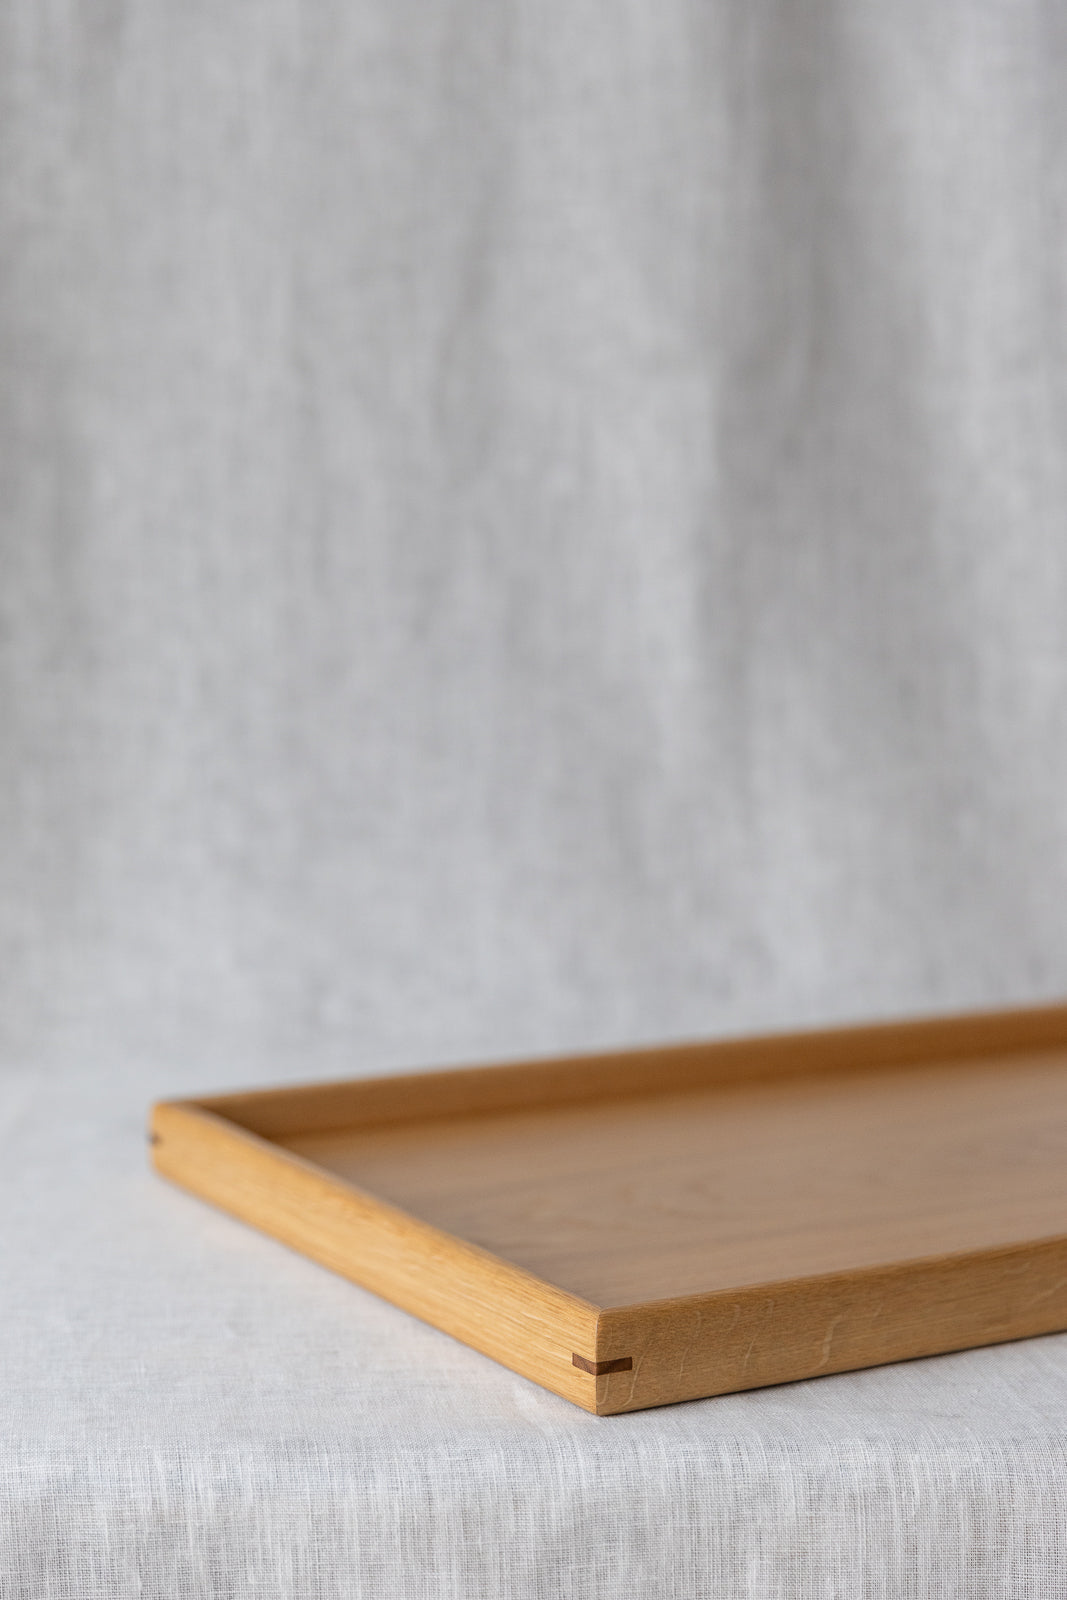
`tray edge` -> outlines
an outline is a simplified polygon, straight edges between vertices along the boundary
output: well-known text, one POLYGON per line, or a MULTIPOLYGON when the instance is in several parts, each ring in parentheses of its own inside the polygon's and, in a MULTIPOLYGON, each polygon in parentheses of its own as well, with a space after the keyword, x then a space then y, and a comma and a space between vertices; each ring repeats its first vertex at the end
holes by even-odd
POLYGON ((1063 1331, 1067 1326, 1067 1238, 1066 1234, 988 1249, 937 1256, 750 1287, 601 1310, 597 1326, 597 1358, 603 1362, 625 1354, 633 1366, 597 1377, 596 1412, 606 1415, 796 1381, 1063 1331))
POLYGON ((587 1410, 596 1411, 596 1376, 573 1363, 575 1354, 595 1365, 598 1308, 467 1242, 431 1226, 193 1101, 164 1101, 153 1106, 150 1123, 151 1160, 158 1173, 205 1200, 587 1410))
POLYGON ((697 1087, 718 1082, 809 1072, 858 1070, 1067 1046, 1067 1004, 1058 1004, 834 1026, 415 1073, 338 1080, 198 1097, 191 1102, 268 1138, 359 1125, 482 1112, 488 1113, 697 1087))

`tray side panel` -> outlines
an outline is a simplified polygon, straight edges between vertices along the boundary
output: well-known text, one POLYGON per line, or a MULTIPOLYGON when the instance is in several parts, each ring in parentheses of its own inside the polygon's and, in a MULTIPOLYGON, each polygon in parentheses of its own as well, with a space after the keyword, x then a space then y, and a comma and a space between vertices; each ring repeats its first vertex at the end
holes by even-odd
POLYGON ((614 1414, 1060 1331, 1067 1328, 1067 1236, 999 1249, 602 1311, 598 1323, 597 1363, 610 1365, 629 1359, 631 1368, 605 1371, 596 1379, 598 1414, 614 1414))
POLYGON ((174 1102, 154 1106, 151 1123, 152 1159, 160 1174, 324 1265, 590 1411, 595 1410, 596 1378, 590 1372, 595 1355, 597 1309, 482 1251, 421 1222, 196 1105, 174 1102), (574 1366, 574 1352, 590 1363, 590 1371, 574 1366))
POLYGON ((482 1067, 295 1086, 203 1098, 194 1102, 268 1138, 319 1132, 344 1127, 652 1093, 779 1074, 848 1070, 1067 1045, 1067 1005, 794 1032, 482 1067))

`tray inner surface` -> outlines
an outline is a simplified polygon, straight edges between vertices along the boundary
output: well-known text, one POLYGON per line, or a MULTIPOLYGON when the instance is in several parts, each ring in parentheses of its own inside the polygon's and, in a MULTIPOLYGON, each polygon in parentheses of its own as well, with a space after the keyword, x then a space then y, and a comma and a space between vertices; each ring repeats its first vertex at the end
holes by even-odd
POLYGON ((279 1143, 430 1223, 466 1239, 603 1308, 1067 1234, 1067 1049, 905 1067, 722 1084, 686 1092, 404 1121, 275 1139, 279 1143))

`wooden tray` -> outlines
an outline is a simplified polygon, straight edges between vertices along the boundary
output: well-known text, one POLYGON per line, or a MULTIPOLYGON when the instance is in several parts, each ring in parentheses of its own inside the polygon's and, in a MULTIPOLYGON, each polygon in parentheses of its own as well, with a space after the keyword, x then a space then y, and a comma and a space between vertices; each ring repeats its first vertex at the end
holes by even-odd
POLYGON ((154 1164, 164 1175, 592 1412, 611 1414, 1067 1328, 1067 1006, 653 1049, 565 1060, 278 1089, 156 1105, 151 1121, 154 1164))

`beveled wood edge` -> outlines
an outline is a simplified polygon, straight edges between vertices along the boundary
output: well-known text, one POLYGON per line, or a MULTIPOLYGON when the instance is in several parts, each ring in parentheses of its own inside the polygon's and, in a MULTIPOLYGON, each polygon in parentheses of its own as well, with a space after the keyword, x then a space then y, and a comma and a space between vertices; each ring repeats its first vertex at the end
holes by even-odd
POLYGON ((195 1101, 163 1101, 152 1107, 149 1136, 152 1164, 161 1175, 512 1369, 592 1412, 596 1409, 596 1377, 572 1362, 576 1352, 589 1362, 595 1361, 598 1308, 475 1245, 432 1226, 195 1101))
POLYGON ((222 1116, 261 1136, 278 1138, 341 1128, 458 1114, 487 1113, 686 1089, 720 1082, 806 1072, 835 1072, 957 1058, 968 1059, 1015 1050, 1037 1050, 1067 1046, 1067 1005, 1061 1004, 766 1034, 419 1073, 324 1082, 200 1097, 185 1103, 222 1116))
POLYGON ((980 1250, 940 1254, 814 1276, 600 1309, 596 1331, 597 1414, 610 1415, 937 1355, 1067 1330, 1067 1237, 1067 1233, 980 1250))

